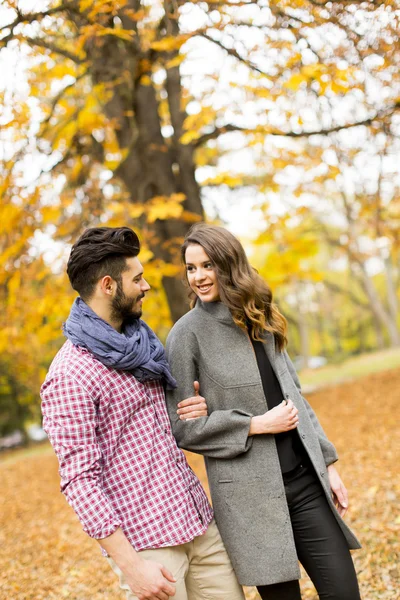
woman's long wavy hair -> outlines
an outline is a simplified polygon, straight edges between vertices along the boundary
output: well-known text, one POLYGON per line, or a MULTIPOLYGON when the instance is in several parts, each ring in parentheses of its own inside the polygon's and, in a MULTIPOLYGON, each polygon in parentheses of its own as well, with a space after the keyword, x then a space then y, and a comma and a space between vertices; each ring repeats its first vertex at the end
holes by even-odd
MULTIPOLYGON (((266 331, 274 334, 276 346, 282 351, 287 343, 287 322, 273 301, 272 293, 270 288, 249 263, 243 247, 237 238, 224 228, 203 223, 197 223, 191 227, 185 238, 181 250, 182 262, 186 264, 185 257, 187 247, 196 244, 202 247, 212 263, 217 275, 220 299, 230 310, 235 323, 244 330, 248 329, 251 336, 254 340, 263 341, 266 331)), ((192 290, 190 294, 192 308, 196 302, 197 297, 192 290)))

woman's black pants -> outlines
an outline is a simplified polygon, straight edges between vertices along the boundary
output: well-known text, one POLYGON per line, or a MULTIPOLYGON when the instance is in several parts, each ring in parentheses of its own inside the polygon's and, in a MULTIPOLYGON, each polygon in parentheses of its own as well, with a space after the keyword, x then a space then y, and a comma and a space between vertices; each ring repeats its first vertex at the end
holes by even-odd
MULTIPOLYGON (((329 506, 325 494, 312 466, 301 466, 292 473, 284 476, 286 496, 290 513, 296 548, 299 560, 307 572, 318 592, 320 600, 360 600, 360 596, 357 579, 352 559, 344 535, 329 506)), ((301 600, 299 581, 295 580, 282 583, 258 587, 258 592, 263 600, 301 600)))

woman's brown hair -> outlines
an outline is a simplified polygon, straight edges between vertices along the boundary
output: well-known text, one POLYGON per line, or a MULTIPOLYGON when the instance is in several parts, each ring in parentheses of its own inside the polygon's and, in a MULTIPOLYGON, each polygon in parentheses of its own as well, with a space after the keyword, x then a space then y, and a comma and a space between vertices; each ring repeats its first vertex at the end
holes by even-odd
MULTIPOLYGON (((181 251, 182 260, 185 265, 185 256, 187 247, 194 244, 202 246, 212 263, 218 278, 220 300, 230 309, 234 322, 243 329, 249 329, 249 333, 254 340, 262 341, 266 331, 274 335, 277 347, 282 351, 287 343, 286 333, 287 329, 287 322, 273 301, 272 291, 266 283, 250 265, 242 245, 234 235, 224 228, 203 223, 197 223, 191 227, 185 238, 181 251)), ((190 296, 194 307, 197 297, 192 291, 190 296)))

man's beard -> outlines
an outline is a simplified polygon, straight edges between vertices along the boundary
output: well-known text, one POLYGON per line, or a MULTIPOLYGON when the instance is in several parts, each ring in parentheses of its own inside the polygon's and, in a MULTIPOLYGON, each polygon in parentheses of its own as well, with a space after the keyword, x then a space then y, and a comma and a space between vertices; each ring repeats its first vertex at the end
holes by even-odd
POLYGON ((113 320, 125 322, 126 321, 132 319, 140 318, 142 314, 142 310, 140 307, 138 311, 133 311, 133 307, 140 299, 144 297, 144 294, 141 294, 134 298, 128 298, 123 291, 122 287, 117 281, 117 288, 115 297, 113 298, 111 307, 112 311, 111 315, 113 320))

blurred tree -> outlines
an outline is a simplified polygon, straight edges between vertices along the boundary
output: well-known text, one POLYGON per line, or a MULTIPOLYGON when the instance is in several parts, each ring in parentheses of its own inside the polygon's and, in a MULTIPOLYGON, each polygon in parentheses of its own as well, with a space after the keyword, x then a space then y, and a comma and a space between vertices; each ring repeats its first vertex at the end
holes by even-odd
MULTIPOLYGON (((367 76, 377 79, 390 70, 397 82, 399 74, 391 69, 400 52, 395 42, 397 16, 391 2, 347 2, 322 3, 300 0, 293 2, 167 1, 123 0, 62 0, 37 2, 34 10, 24 11, 15 0, 4 0, 10 19, 1 29, 1 46, 20 46, 34 66, 29 73, 31 107, 33 98, 40 125, 33 130, 40 153, 49 157, 44 170, 62 187, 59 204, 53 195, 43 216, 43 224, 57 225, 57 236, 68 240, 76 236, 83 226, 116 218, 133 221, 140 226, 145 242, 162 270, 165 264, 177 264, 177 247, 189 224, 203 215, 196 165, 216 164, 214 175, 202 178, 204 186, 253 186, 263 191, 280 186, 273 176, 288 164, 276 148, 277 160, 268 154, 272 138, 299 138, 328 133, 360 124, 379 126, 392 117, 400 105, 393 93, 372 101, 367 76), (260 175, 226 172, 219 157, 226 152, 229 136, 240 134, 239 146, 253 149, 256 164, 264 163, 260 175), (198 51, 216 62, 198 71, 194 62, 198 51), (349 110, 349 104, 357 100, 358 108, 349 110), (362 35, 368 26, 373 28, 369 36, 362 35)), ((162 277, 173 320, 187 311, 183 288, 168 268, 162 277)), ((11 106, 7 125, 13 133, 27 108, 11 106)))
MULTIPOLYGON (((386 153, 392 152, 399 132, 400 85, 398 23, 398 9, 392 0, 381 2, 319 2, 312 0, 271 1, 101 0, 38 0, 30 11, 16 0, 3 0, 0 33, 1 56, 19 52, 29 87, 28 91, 12 84, 1 90, 0 117, 1 223, 7 226, 1 241, 1 299, 7 307, 1 321, 0 348, 7 354, 7 367, 22 389, 36 391, 41 365, 47 365, 52 348, 59 343, 59 328, 71 302, 64 279, 56 277, 64 258, 40 258, 49 239, 71 243, 85 226, 130 224, 139 230, 143 242, 146 271, 157 289, 146 304, 150 322, 163 337, 170 323, 162 285, 165 289, 170 315, 174 321, 187 310, 184 287, 178 279, 178 246, 191 223, 204 217, 203 206, 220 206, 233 189, 249 210, 279 192, 281 209, 294 193, 302 205, 310 195, 319 207, 329 206, 329 215, 344 214, 338 207, 340 169, 333 155, 335 143, 352 163, 355 150, 347 140, 364 131, 373 147, 381 135, 389 140, 386 153)), ((367 297, 381 325, 389 314, 392 325, 397 308, 398 264, 398 228, 394 225, 399 203, 383 194, 386 176, 381 178, 381 193, 346 195, 358 227, 368 212, 368 227, 356 232, 368 237, 373 217, 381 230, 375 244, 385 260, 388 302, 367 297)), ((295 215, 295 235, 283 218, 275 229, 275 284, 290 285, 281 275, 291 273, 292 297, 299 293, 295 285, 315 290, 325 266, 312 259, 327 252, 318 238, 324 224, 307 232, 308 215, 286 204, 295 215)), ((306 347, 307 315, 292 310, 292 319, 302 331, 303 353, 306 347)), ((336 247, 342 252, 346 247, 341 226, 333 226, 336 247)), ((352 289, 358 311, 364 312, 365 297, 352 289)), ((365 293, 372 281, 359 268, 365 293)))
MULTIPOLYGON (((271 213, 268 206, 264 206, 264 232, 250 245, 252 262, 273 288, 276 300, 289 321, 291 351, 302 356, 305 366, 311 354, 320 354, 336 359, 344 356, 394 344, 388 329, 376 317, 376 309, 363 286, 364 280, 355 275, 347 250, 346 222, 336 224, 331 211, 319 213, 312 204, 312 208, 293 208, 281 216, 271 213)), ((375 264, 375 272, 370 271, 371 252, 370 252, 357 257, 362 262, 368 282, 383 310, 387 310, 385 301, 387 281, 382 260, 375 264)), ((365 230, 362 240, 366 244, 365 230)), ((377 260, 374 253, 372 259, 377 260)))
POLYGON ((366 131, 362 139, 362 145, 356 146, 353 141, 347 147, 338 135, 331 136, 329 147, 331 166, 325 173, 316 175, 300 185, 302 193, 324 198, 323 202, 310 203, 310 211, 315 215, 318 237, 324 239, 332 247, 332 259, 345 256, 352 274, 364 294, 377 329, 381 345, 385 331, 392 346, 400 346, 399 312, 398 307, 399 271, 398 267, 400 208, 399 204, 400 182, 400 168, 396 158, 400 150, 398 139, 380 130, 379 135, 366 131), (376 272, 382 272, 385 277, 385 286, 377 289, 376 272), (332 228, 332 222, 338 224, 332 228))

